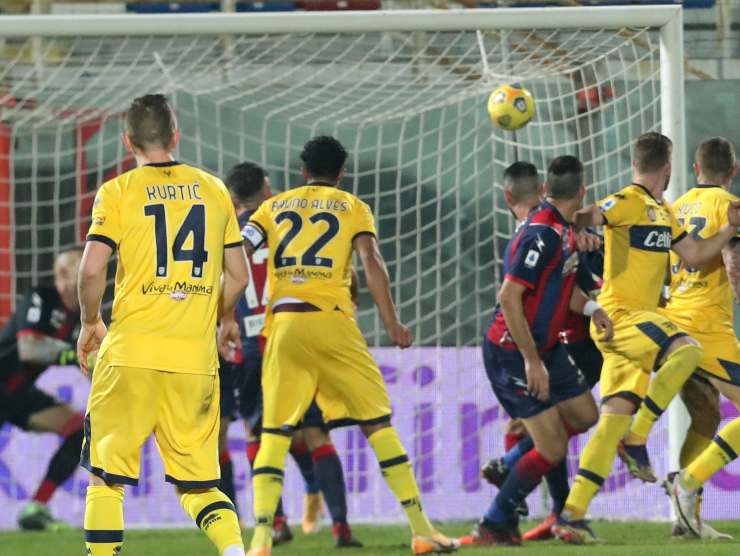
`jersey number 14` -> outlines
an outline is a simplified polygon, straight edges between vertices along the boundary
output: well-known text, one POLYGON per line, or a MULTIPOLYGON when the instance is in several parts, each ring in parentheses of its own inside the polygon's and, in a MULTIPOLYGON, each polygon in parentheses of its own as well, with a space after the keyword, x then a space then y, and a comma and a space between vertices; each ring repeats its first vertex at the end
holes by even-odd
MULTIPOLYGON (((175 236, 172 248, 172 256, 174 261, 179 262, 188 261, 192 263, 191 274, 192 278, 202 278, 204 264, 208 259, 208 253, 205 249, 205 205, 193 205, 187 215, 175 236), (193 235, 192 249, 182 249, 190 234, 193 235)), ((144 215, 154 217, 156 256, 156 267, 155 276, 160 277, 168 277, 168 245, 166 211, 165 204, 145 205, 144 210, 144 215)))

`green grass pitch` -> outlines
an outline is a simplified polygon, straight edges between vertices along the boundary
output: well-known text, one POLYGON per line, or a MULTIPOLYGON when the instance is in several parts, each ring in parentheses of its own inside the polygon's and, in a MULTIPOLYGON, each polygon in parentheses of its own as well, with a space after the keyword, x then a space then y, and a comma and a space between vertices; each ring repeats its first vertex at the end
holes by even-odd
MULTIPOLYGON (((474 555, 497 554, 504 556, 567 556, 728 556, 740 554, 740 540, 705 543, 698 541, 677 541, 669 539, 670 526, 665 523, 624 522, 593 522, 594 530, 604 540, 603 544, 589 547, 571 547, 555 541, 525 544, 518 548, 464 547, 459 553, 474 555)), ((355 526, 355 535, 365 543, 365 548, 339 551, 332 548, 330 530, 325 529, 315 535, 307 536, 298 533, 293 543, 273 549, 274 556, 338 556, 384 556, 409 555, 409 536, 406 528, 401 526, 355 526)), ((202 534, 194 529, 178 530, 126 531, 123 556, 215 556, 215 551, 202 534)), ((0 534, 0 555, 9 556, 83 556, 82 535, 79 530, 62 533, 32 533, 12 532, 0 534)), ((467 534, 470 524, 456 523, 439 526, 441 530, 450 535, 467 534)), ((716 528, 740 538, 740 521, 715 523, 716 528)), ((524 523, 523 532, 530 525, 524 523)))

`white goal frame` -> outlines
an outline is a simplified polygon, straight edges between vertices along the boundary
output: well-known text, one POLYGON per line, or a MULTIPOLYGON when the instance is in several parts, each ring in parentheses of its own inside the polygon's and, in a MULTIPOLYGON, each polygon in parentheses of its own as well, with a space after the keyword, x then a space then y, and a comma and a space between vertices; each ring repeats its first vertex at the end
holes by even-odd
MULTIPOLYGON (((141 15, 68 15, 0 16, 0 38, 147 35, 246 35, 292 33, 336 33, 438 31, 463 31, 497 29, 581 29, 647 27, 660 28, 661 132, 673 139, 673 171, 668 195, 671 200, 687 190, 687 166, 684 87, 683 13, 680 5, 668 6, 588 7, 574 8, 510 8, 463 10, 408 10, 349 12, 263 13, 254 14, 232 13, 141 15)), ((674 402, 670 409, 669 450, 671 468, 678 468, 678 457, 685 430, 686 416, 679 408, 681 402, 674 402)))

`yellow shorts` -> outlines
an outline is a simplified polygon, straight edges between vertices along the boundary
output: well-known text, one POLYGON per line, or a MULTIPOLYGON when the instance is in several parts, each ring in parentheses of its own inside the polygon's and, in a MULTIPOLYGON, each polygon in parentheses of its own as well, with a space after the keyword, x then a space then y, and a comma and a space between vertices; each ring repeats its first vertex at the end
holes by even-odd
POLYGON ((174 373, 131 367, 111 366, 101 362, 94 370, 85 423, 81 465, 95 475, 109 482, 133 485, 138 483, 141 448, 153 432, 164 465, 166 481, 187 489, 216 487, 221 482, 218 456, 219 410, 219 392, 218 375, 174 373))
POLYGON ((600 381, 600 393, 602 402, 617 395, 629 398, 638 403, 643 399, 647 392, 651 372, 655 370, 665 351, 674 339, 687 334, 667 318, 655 312, 638 310, 615 309, 607 311, 614 325, 614 338, 609 342, 604 342, 599 339, 599 335, 592 322, 591 334, 604 357, 604 361, 600 381))
POLYGON ((675 311, 660 311, 668 317, 700 343, 703 350, 703 356, 697 369, 702 375, 713 377, 740 386, 740 345, 731 322, 723 322, 695 314, 686 313, 682 314, 675 311))
POLYGON ((370 354, 366 343, 355 321, 340 311, 282 312, 275 314, 264 354, 262 376, 263 398, 263 432, 289 432, 299 423, 315 396, 328 427, 356 424, 373 424, 389 420, 391 412, 390 402, 380 370, 370 354))

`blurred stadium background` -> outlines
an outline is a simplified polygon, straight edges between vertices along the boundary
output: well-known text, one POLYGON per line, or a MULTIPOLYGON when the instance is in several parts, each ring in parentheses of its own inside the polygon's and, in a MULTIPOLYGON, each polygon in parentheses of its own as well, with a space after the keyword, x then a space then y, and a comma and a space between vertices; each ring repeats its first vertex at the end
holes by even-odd
MULTIPOLYGON (((106 179, 132 166, 119 141, 122 111, 133 96, 157 90, 171 95, 184 133, 178 157, 220 175, 244 158, 259 162, 268 169, 275 191, 299 182, 298 151, 307 138, 318 133, 335 133, 351 152, 347 187, 373 205, 403 319, 413 326, 420 347, 402 358, 385 347, 381 326, 366 295, 361 307, 361 325, 382 366, 429 507, 437 518, 475 517, 491 492, 476 477, 479 462, 502 449, 498 433, 504 421, 484 378, 476 347, 495 301, 498 253, 514 224, 501 199, 498 179, 504 167, 518 158, 530 159, 542 168, 556 154, 576 153, 587 162, 592 200, 629 181, 629 142, 642 131, 660 128, 659 37, 656 29, 638 27, 605 32, 561 31, 396 33, 196 36, 118 37, 0 37, 0 323, 9 318, 17 297, 33 285, 50 281, 53 254, 84 239, 95 189, 106 179), (538 118, 520 133, 507 135, 491 127, 484 109, 486 94, 506 77, 521 78, 537 98, 538 118), (457 501, 447 504, 451 489, 457 501)), ((740 2, 733 0, 638 1, 622 0, 545 1, 343 0, 182 2, 3 1, 2 14, 99 14, 328 11, 569 6, 604 6, 683 4, 687 152, 708 135, 724 135, 740 146, 740 2)), ((13 528, 15 512, 45 467, 50 440, 24 434, 5 425, 0 431, 0 503, 11 509, 0 518, 0 528, 13 528)), ((343 430, 333 434, 346 466, 352 516, 371 521, 394 520, 400 515, 381 483, 359 431, 343 430)), ((154 448, 147 445, 145 483, 128 498, 134 526, 188 523, 162 481, 154 448)), ((668 518, 667 499, 644 506, 644 489, 619 472, 609 485, 612 493, 596 511, 608 517, 668 518)), ((735 463, 710 494, 723 497, 711 517, 740 518, 740 464, 735 463)), ((48 372, 40 384, 76 405, 84 408, 86 385, 72 368, 48 372)), ((53 506, 79 522, 85 478, 80 471, 53 506)), ((296 494, 287 502, 290 515, 297 515, 301 491, 297 477, 289 477, 285 487, 296 494)), ((247 467, 236 461, 242 508, 247 508, 247 467)), ((655 436, 655 449, 666 453, 668 434, 665 422, 655 436)), ((232 445, 243 453, 242 429, 234 424, 232 445)), ((573 466, 579 440, 571 448, 573 466)), ((735 410, 725 403, 726 418, 735 410)))

